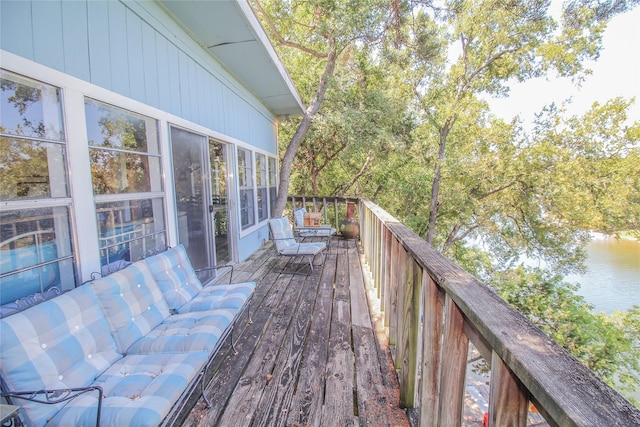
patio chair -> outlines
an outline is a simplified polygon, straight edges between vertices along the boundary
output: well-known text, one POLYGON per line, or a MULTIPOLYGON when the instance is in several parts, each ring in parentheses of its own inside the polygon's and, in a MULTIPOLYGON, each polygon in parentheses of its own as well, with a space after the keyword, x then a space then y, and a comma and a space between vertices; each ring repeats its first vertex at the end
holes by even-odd
MULTIPOLYGON (((309 265, 309 272, 305 274, 296 270, 292 272, 283 271, 283 273, 300 274, 309 275, 313 270, 315 257, 327 248, 326 242, 297 242, 293 234, 289 220, 285 217, 275 218, 269 220, 270 231, 271 237, 274 242, 276 250, 280 256, 297 257, 307 258, 309 265)), ((324 256, 322 261, 324 263, 324 256)))
POLYGON ((304 221, 304 214, 308 211, 303 207, 293 211, 294 223, 294 232, 296 233, 301 237, 327 237, 327 247, 331 248, 331 242, 332 236, 336 234, 336 229, 327 224, 324 224, 316 226, 305 226, 304 221))

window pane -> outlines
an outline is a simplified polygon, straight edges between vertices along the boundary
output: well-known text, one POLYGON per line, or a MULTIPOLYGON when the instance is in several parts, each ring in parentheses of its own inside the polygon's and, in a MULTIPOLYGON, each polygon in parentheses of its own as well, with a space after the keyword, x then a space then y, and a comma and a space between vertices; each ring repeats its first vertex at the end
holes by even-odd
POLYGON ((84 102, 87 121, 87 127, 94 194, 120 194, 162 191, 161 171, 156 120, 88 99, 84 102))
POLYGON ((277 182, 277 170, 276 159, 272 157, 269 157, 268 161, 269 175, 269 186, 271 187, 275 187, 277 182))
POLYGON ((238 148, 238 161, 239 183, 240 187, 246 187, 253 186, 253 173, 251 159, 251 153, 250 151, 238 148))
POLYGON ((161 174, 160 163, 160 158, 125 152, 96 149, 90 149, 92 177, 94 194, 114 194, 156 191, 154 187, 160 187, 160 178, 161 174), (152 177, 158 178, 152 181, 152 177))
POLYGON ((255 224, 254 211, 254 200, 253 189, 249 190, 240 190, 240 198, 241 222, 242 230, 255 224))
POLYGON ((256 161, 257 183, 258 186, 267 186, 267 171, 266 156, 260 154, 256 154, 256 161))
POLYGON ((88 99, 85 102, 85 109, 89 146, 117 149, 153 154, 159 154, 156 120, 88 99))
POLYGON ((267 192, 267 188, 258 188, 258 220, 261 221, 268 219, 269 215, 268 205, 267 192))
POLYGON ((103 203, 97 203, 96 208, 100 247, 101 266, 107 265, 121 260, 133 262, 143 258, 148 254, 166 248, 164 213, 162 198, 149 199, 103 203))
POLYGON ((14 302, 20 298, 36 293, 45 292, 53 287, 63 290, 74 288, 76 282, 72 256, 73 252, 69 221, 69 207, 51 207, 35 209, 11 210, 0 213, 0 305, 14 302))
POLYGON ((39 198, 68 197, 68 192, 66 168, 66 151, 65 146, 61 144, 6 137, 0 137, 0 200, 13 200, 39 198))
POLYGON ((0 71, 0 113, 2 132, 7 134, 61 141, 64 139, 64 133, 59 89, 42 83, 26 79, 4 71, 0 71))
POLYGON ((276 159, 272 157, 269 157, 268 160, 269 187, 269 200, 270 212, 273 213, 276 201, 277 195, 277 166, 276 159))

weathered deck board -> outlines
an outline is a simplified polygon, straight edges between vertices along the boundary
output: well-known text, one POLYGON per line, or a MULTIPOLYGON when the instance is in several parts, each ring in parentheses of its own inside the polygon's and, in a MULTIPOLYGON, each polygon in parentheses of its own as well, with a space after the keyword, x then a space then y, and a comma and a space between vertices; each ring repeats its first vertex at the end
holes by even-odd
POLYGON ((295 259, 278 258, 269 244, 235 268, 233 282, 255 280, 258 286, 252 298, 251 313, 252 323, 242 322, 233 333, 239 354, 233 354, 229 341, 225 343, 210 368, 211 380, 205 391, 213 406, 205 410, 201 398, 183 425, 188 426, 272 426, 379 425, 408 426, 406 415, 399 407, 397 378, 389 359, 389 351, 378 328, 369 316, 357 242, 336 238, 322 266, 316 267, 310 276, 301 276, 283 273, 294 269, 295 259))

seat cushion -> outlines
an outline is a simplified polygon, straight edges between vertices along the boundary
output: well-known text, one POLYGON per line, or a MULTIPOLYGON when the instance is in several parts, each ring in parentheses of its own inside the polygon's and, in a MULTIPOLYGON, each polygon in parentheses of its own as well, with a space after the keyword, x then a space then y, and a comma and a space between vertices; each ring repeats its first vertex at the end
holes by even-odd
POLYGON ((170 310, 175 311, 195 297, 201 291, 203 287, 194 270, 183 245, 179 245, 161 253, 148 258, 145 261, 148 265, 151 272, 162 292, 170 310))
POLYGON ((186 313, 196 311, 202 311, 229 308, 238 309, 242 308, 253 292, 256 286, 256 282, 243 282, 245 283, 231 284, 211 285, 204 287, 200 293, 194 298, 182 306, 178 311, 180 313, 186 313))
POLYGON ((180 353, 191 352, 204 352, 211 354, 216 350, 220 340, 234 319, 238 309, 220 309, 214 310, 172 315, 165 319, 165 321, 157 326, 131 345, 128 349, 128 354, 180 353))
POLYGON ((170 314, 168 306, 158 285, 152 275, 147 264, 143 261, 138 261, 127 267, 106 277, 90 282, 90 286, 94 289, 103 310, 118 349, 121 353, 126 354, 130 346, 163 322, 170 314))
MULTIPOLYGON (((91 287, 84 285, 33 307, 0 320, 0 373, 11 391, 24 391, 48 389, 62 389, 84 387, 92 384, 109 366, 123 357, 118 351, 95 295, 91 287)), ((65 404, 49 405, 37 404, 21 399, 15 399, 16 404, 20 405, 22 414, 34 425, 41 425, 65 404)))
POLYGON ((336 228, 307 228, 305 229, 300 229, 298 232, 301 237, 327 237, 332 236, 336 234, 336 228))
MULTIPOLYGON (((117 362, 96 379, 94 385, 102 387, 104 394, 101 411, 101 426, 158 426, 169 413, 174 403, 207 362, 207 353, 180 354, 129 355, 117 362)), ((70 401, 46 426, 95 426, 97 406, 97 392, 90 392, 70 401)))
POLYGON ((311 242, 309 243, 298 243, 287 247, 283 250, 279 252, 283 255, 298 255, 303 256, 310 255, 314 255, 320 252, 326 248, 326 242, 311 242))

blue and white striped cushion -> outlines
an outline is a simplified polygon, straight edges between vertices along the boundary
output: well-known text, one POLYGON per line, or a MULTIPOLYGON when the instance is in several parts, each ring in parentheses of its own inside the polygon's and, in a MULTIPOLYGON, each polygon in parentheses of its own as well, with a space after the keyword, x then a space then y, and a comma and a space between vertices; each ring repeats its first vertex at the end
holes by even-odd
POLYGON ((204 287, 202 291, 194 298, 181 307, 177 312, 184 313, 197 311, 216 310, 214 309, 228 308, 241 309, 256 287, 256 282, 243 282, 245 283, 231 284, 211 285, 204 287))
MULTIPOLYGON (((130 355, 115 363, 96 380, 95 385, 102 386, 105 396, 102 403, 101 426, 156 426, 160 424, 191 380, 197 375, 207 361, 207 353, 130 355)), ((46 426, 95 426, 97 406, 97 393, 92 392, 70 401, 46 426)))
POLYGON ((280 252, 284 250, 288 247, 295 244, 296 242, 293 236, 289 221, 286 217, 270 219, 269 222, 272 234, 277 250, 280 252))
POLYGON ((305 227, 304 226, 304 215, 306 212, 306 208, 303 207, 294 211, 293 215, 294 217, 294 223, 297 228, 305 227))
POLYGON ((164 321, 171 314, 161 291, 154 279, 147 264, 143 261, 138 261, 124 269, 90 283, 97 295, 118 349, 121 353, 126 354, 130 346, 164 321))
MULTIPOLYGON (((93 290, 85 285, 26 310, 0 320, 0 373, 11 391, 23 391, 49 389, 62 389, 88 386, 112 364, 123 357, 118 352, 93 290)), ((21 405, 21 414, 27 418, 29 423, 37 426, 41 425, 65 404, 47 405, 32 403, 22 399, 15 399, 16 404, 21 405)))
POLYGON ((311 229, 307 228, 299 231, 300 237, 324 237, 333 236, 336 232, 336 228, 323 228, 311 229))
POLYGON ((293 245, 287 247, 279 252, 283 255, 314 255, 320 252, 326 248, 326 242, 312 242, 304 243, 297 243, 293 245))
POLYGON ((211 353, 215 350, 219 340, 234 318, 237 311, 236 309, 221 309, 209 311, 180 314, 170 316, 162 323, 131 345, 128 350, 128 354, 145 354, 199 352, 211 353))
POLYGON ((145 260, 153 276, 163 293, 168 305, 171 310, 177 310, 182 306, 193 298, 201 291, 203 287, 193 268, 183 245, 179 245, 166 251, 148 258, 145 260))

